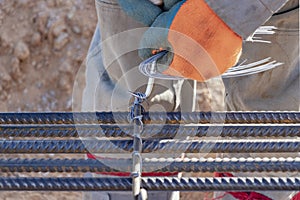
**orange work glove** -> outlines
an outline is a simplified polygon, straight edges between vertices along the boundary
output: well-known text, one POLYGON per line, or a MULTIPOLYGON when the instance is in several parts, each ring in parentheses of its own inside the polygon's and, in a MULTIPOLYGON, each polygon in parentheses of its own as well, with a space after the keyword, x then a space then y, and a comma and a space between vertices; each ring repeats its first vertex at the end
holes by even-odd
POLYGON ((204 81, 213 77, 218 76, 237 63, 242 50, 242 38, 228 27, 203 0, 165 0, 165 6, 158 7, 147 0, 119 0, 120 5, 126 13, 141 22, 150 27, 145 33, 141 42, 141 47, 139 54, 142 59, 146 59, 162 49, 170 52, 159 62, 162 64, 159 70, 163 74, 179 76, 200 81, 204 81))

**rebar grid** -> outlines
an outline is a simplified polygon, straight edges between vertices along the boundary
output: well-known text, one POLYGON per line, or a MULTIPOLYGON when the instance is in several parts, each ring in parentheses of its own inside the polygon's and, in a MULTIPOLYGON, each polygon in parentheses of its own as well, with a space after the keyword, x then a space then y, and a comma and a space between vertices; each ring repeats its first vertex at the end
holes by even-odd
MULTIPOLYGON (((208 112, 194 113, 181 113, 143 113, 144 132, 140 133, 143 138, 156 138, 143 141, 142 148, 142 153, 164 153, 168 154, 181 153, 259 153, 300 152, 300 142, 297 138, 300 134, 300 112, 242 112, 212 113, 208 112), (206 137, 204 136, 239 137, 296 137, 292 139, 264 140, 205 140, 200 141, 190 140, 158 140, 158 138, 184 138, 188 136, 206 137), (195 127, 189 124, 198 124, 195 127)), ((0 113, 0 137, 119 137, 128 137, 132 138, 133 126, 128 124, 128 112, 113 113, 0 113)), ((299 158, 262 159, 258 158, 206 159, 164 159, 143 159, 143 172, 216 172, 269 172, 273 171, 294 172, 300 172, 300 162, 299 158)), ((283 190, 300 190, 300 178, 274 178, 257 177, 253 178, 224 177, 223 178, 142 178, 141 187, 151 190, 198 191, 226 191, 283 190)), ((135 143, 131 140, 88 140, 0 140, 0 153, 88 153, 128 153, 133 151, 135 143)), ((0 172, 115 172, 119 171, 126 172, 132 172, 131 159, 105 160, 63 159, 0 159, 0 172)), ((0 178, 0 190, 57 191, 88 191, 111 190, 128 191, 132 190, 132 178, 0 178)))

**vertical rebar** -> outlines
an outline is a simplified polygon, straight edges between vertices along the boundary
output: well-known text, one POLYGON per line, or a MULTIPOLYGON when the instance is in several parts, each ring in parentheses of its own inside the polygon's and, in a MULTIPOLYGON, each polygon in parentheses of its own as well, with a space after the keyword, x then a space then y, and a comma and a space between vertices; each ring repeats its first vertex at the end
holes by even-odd
POLYGON ((131 175, 132 177, 132 188, 133 196, 134 200, 138 200, 141 192, 141 184, 142 162, 141 154, 142 150, 142 141, 141 134, 143 130, 143 115, 144 109, 142 105, 141 104, 146 97, 146 95, 138 92, 139 93, 132 93, 132 94, 135 98, 133 105, 131 108, 130 115, 131 122, 132 122, 134 127, 133 134, 133 144, 132 161, 133 167, 131 175))

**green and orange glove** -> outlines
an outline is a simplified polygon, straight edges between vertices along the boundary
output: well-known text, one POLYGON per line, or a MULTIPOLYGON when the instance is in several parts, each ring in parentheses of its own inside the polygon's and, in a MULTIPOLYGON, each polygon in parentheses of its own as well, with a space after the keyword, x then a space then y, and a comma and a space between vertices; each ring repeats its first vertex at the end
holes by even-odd
POLYGON ((169 51, 160 62, 165 65, 161 65, 160 72, 167 75, 179 76, 199 81, 203 81, 218 76, 237 63, 242 50, 242 38, 228 27, 203 0, 164 0, 164 4, 160 6, 155 5, 148 0, 119 0, 119 4, 127 14, 145 25, 151 27, 145 32, 140 45, 139 56, 143 59, 147 59, 160 50, 167 50, 169 51))

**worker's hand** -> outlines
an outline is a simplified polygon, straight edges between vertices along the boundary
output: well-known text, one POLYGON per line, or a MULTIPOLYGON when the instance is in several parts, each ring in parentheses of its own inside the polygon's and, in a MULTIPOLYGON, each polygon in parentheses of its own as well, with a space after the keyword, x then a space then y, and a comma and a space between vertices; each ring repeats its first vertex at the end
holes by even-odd
POLYGON ((159 69, 164 74, 184 77, 200 81, 203 81, 221 74, 237 63, 242 49, 242 38, 230 29, 214 12, 203 0, 164 0, 164 5, 160 6, 156 6, 148 0, 119 0, 119 3, 123 10, 130 16, 150 27, 145 33, 141 42, 141 48, 138 53, 142 59, 148 58, 160 50, 168 50, 169 52, 160 62, 166 64, 159 69))

